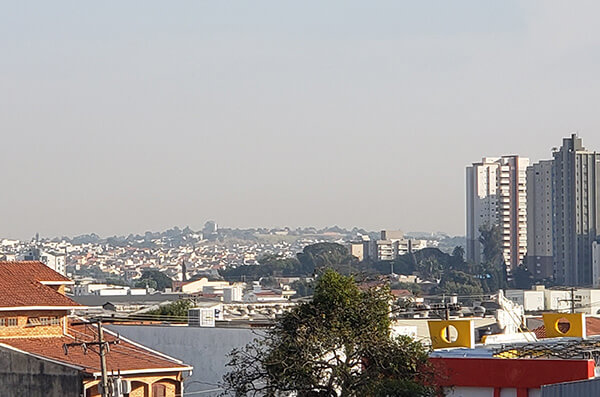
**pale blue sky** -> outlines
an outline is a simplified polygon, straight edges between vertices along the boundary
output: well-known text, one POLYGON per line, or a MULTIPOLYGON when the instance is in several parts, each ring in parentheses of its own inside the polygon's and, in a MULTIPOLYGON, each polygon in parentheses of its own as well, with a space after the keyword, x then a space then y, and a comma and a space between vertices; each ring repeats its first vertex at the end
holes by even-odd
POLYGON ((595 21, 600 7, 597 2, 505 1, 274 1, 103 2, 57 1, 0 2, 0 112, 2 187, 0 198, 0 236, 29 238, 36 232, 49 236, 95 232, 106 235, 161 229, 176 225, 198 228, 209 218, 229 227, 334 225, 464 233, 464 166, 480 157, 516 153, 536 159, 549 157, 551 148, 572 131, 579 131, 587 148, 600 150, 598 105, 600 94, 600 28, 595 21))

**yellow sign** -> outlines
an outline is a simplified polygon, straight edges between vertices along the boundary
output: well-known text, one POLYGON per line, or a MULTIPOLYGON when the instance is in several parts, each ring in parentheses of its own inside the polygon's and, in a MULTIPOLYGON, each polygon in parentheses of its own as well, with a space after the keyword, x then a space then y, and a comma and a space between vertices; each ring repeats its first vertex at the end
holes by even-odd
POLYGON ((543 318, 546 336, 547 338, 562 337, 569 337, 586 338, 586 328, 585 313, 543 313, 543 318))
POLYGON ((456 347, 463 347, 472 348, 475 346, 474 327, 472 320, 442 320, 440 321, 428 321, 429 331, 433 349, 438 349, 456 347))

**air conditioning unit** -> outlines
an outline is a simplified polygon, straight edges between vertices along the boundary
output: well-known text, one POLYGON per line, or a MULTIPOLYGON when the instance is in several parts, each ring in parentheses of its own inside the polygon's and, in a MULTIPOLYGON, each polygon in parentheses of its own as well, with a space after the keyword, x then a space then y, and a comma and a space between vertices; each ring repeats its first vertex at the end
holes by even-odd
MULTIPOLYGON (((117 378, 113 378, 109 380, 109 394, 113 397, 122 397, 126 394, 131 393, 132 389, 131 381, 123 379, 119 377, 117 378)), ((101 384, 98 385, 100 395, 102 391, 101 384)))
POLYGON ((215 327, 215 309, 211 308, 193 308, 188 310, 188 325, 194 327, 215 327))
POLYGON ((123 397, 122 384, 122 382, 120 378, 114 378, 112 381, 112 397, 123 397))
POLYGON ((132 392, 132 385, 130 380, 121 380, 122 390, 123 394, 127 394, 132 392))

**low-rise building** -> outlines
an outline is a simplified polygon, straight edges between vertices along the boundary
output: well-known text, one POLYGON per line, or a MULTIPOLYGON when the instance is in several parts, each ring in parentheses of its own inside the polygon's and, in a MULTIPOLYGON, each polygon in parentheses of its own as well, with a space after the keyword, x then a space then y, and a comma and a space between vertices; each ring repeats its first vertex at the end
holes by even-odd
POLYGON ((531 290, 522 290, 512 289, 506 290, 505 297, 511 300, 520 305, 524 308, 525 312, 540 312, 544 310, 545 306, 544 287, 539 288, 538 285, 531 290))
POLYGON ((24 262, 0 262, 0 361, 0 368, 13 368, 19 362, 28 362, 41 373, 9 373, 0 371, 0 395, 15 395, 14 390, 31 390, 31 395, 42 395, 74 397, 94 397, 100 395, 98 385, 102 374, 99 355, 95 353, 99 343, 109 344, 110 348, 105 350, 106 367, 110 383, 124 386, 131 396, 157 396, 174 397, 183 393, 183 375, 193 369, 181 361, 149 349, 132 341, 122 338, 97 323, 91 323, 83 318, 72 319, 68 316, 74 309, 83 310, 82 306, 65 295, 65 287, 73 282, 40 262, 24 262), (68 379, 71 386, 48 390, 48 384, 55 384, 60 379, 68 379), (38 370, 44 366, 53 367, 49 372, 38 370), (44 383, 52 380, 53 375, 56 382, 44 383))

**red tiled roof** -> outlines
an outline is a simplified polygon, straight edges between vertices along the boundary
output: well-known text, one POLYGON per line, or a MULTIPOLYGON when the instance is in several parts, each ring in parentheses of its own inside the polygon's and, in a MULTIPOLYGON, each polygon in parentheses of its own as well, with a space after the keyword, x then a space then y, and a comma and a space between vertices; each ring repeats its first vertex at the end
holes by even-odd
POLYGON ((5 307, 57 306, 64 307, 81 306, 69 298, 58 292, 51 287, 43 284, 40 282, 60 282, 69 281, 69 279, 52 270, 40 262, 0 262, 0 307, 5 307))
POLYGON ((17 275, 24 278, 28 278, 36 281, 45 282, 60 282, 71 283, 70 279, 38 261, 0 261, 0 276, 9 273, 17 275))
MULTIPOLYGON (((90 345, 86 355, 82 347, 70 347, 66 356, 62 344, 77 342, 91 342, 97 340, 97 330, 96 325, 91 324, 75 325, 69 324, 69 334, 61 337, 29 338, 0 339, 0 346, 4 344, 23 351, 67 364, 81 367, 83 372, 91 375, 100 372, 100 363, 97 346, 90 345)), ((111 344, 106 356, 107 370, 110 372, 161 369, 185 370, 190 368, 178 360, 160 354, 125 340, 121 339, 118 344, 111 344)), ((117 337, 105 330, 103 339, 113 342, 117 337)))

